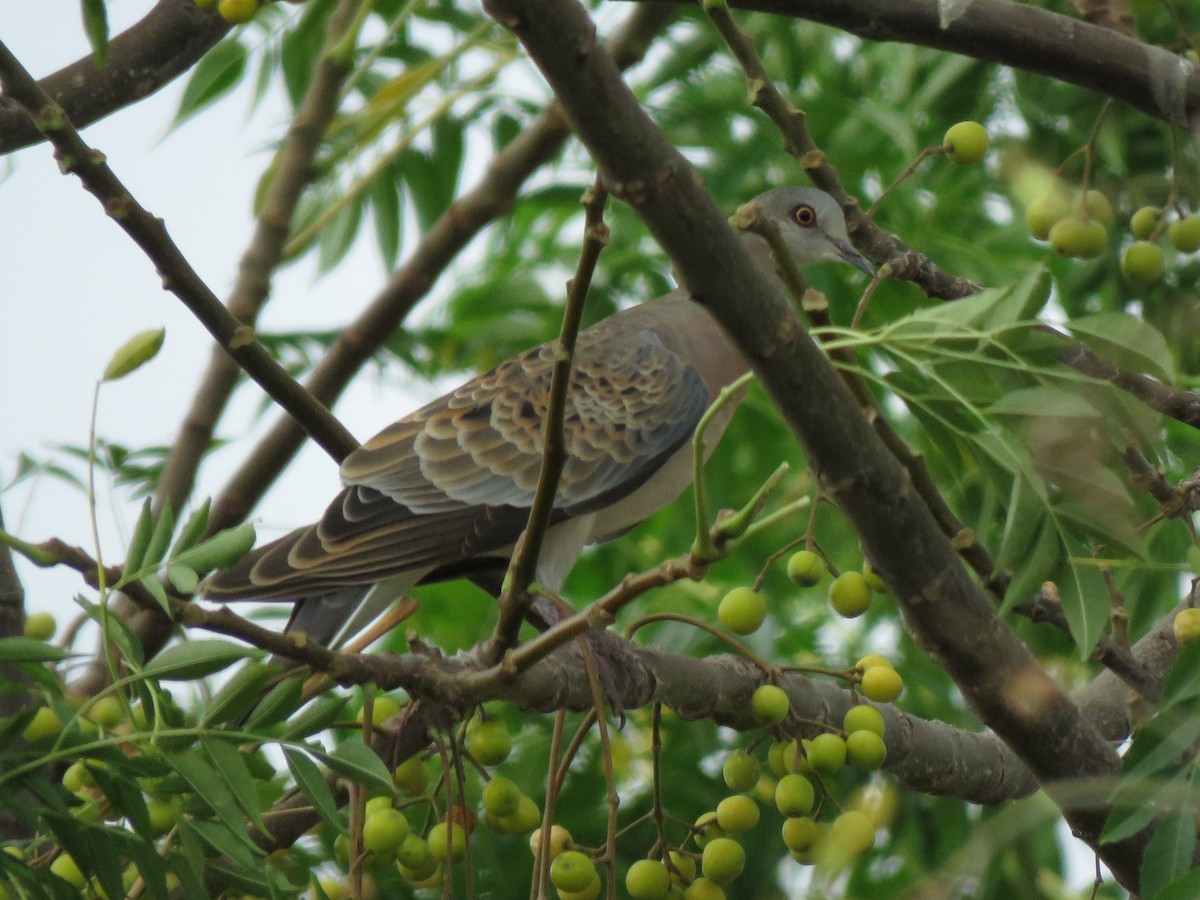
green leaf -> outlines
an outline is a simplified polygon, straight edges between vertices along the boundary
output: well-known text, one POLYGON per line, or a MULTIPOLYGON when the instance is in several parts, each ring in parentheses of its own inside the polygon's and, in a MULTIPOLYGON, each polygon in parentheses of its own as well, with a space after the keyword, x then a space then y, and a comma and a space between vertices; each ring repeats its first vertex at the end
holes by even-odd
POLYGON ((1028 602, 1051 576, 1062 557, 1063 550, 1056 530, 1051 522, 1044 520, 1036 528, 1036 540, 1026 553, 1020 564, 1016 566, 1001 609, 1001 613, 1008 612, 1014 605, 1028 602))
POLYGON ((166 575, 176 590, 181 593, 188 594, 194 593, 199 583, 199 577, 196 571, 188 566, 170 562, 166 569, 166 575))
POLYGON ((206 53, 195 66, 187 83, 171 127, 178 126, 201 109, 232 90, 240 80, 244 72, 248 54, 246 48, 234 38, 219 43, 206 53))
POLYGON ((394 791, 390 773, 377 754, 367 746, 360 737, 353 736, 340 743, 333 753, 313 751, 327 765, 336 772, 371 789, 390 794, 394 791))
POLYGON ((1011 415, 1027 417, 1048 417, 1056 419, 1075 418, 1093 421, 1099 417, 1097 410, 1080 395, 1049 387, 1040 386, 1008 392, 989 407, 988 412, 992 415, 1011 415))
POLYGON ((191 514, 181 530, 172 547, 169 556, 175 557, 193 547, 206 531, 209 519, 211 504, 211 499, 206 498, 204 502, 191 514))
POLYGON ((142 672, 142 677, 170 681, 189 681, 208 676, 252 655, 252 651, 244 646, 226 641, 214 639, 192 640, 184 639, 161 652, 145 666, 142 672))
POLYGON ((202 726, 211 727, 240 721, 262 696, 271 680, 278 673, 278 667, 265 662, 249 662, 228 680, 205 706, 202 726))
POLYGON ((131 578, 141 567, 151 540, 154 522, 151 498, 146 498, 143 504, 133 531, 122 572, 121 581, 124 582, 131 578))
POLYGON ((1124 369, 1144 372, 1171 384, 1176 378, 1174 357, 1162 333, 1142 320, 1122 312, 1105 312, 1071 319, 1068 324, 1069 330, 1083 341, 1105 360, 1124 369))
POLYGON ((169 501, 166 501, 158 516, 148 545, 141 563, 141 570, 156 568, 165 556, 174 528, 175 521, 169 501))
POLYGON ((227 568, 235 563, 253 547, 257 536, 252 522, 245 522, 237 526, 222 531, 180 554, 171 561, 176 564, 185 565, 199 572, 208 572, 215 568, 227 568))
POLYGON ((401 176, 394 166, 388 166, 374 179, 369 190, 369 196, 372 212, 372 218, 378 246, 385 265, 389 270, 394 268, 399 255, 403 214, 401 208, 399 185, 398 181, 401 176))
MULTIPOLYGON (((252 893, 262 896, 266 889, 266 882, 261 877, 264 867, 260 859, 256 859, 255 854, 247 851, 247 845, 238 839, 244 832, 239 832, 223 823, 200 819, 190 819, 189 823, 198 837, 216 851, 219 856, 224 856, 236 865, 241 878, 257 883, 252 893)), ((210 871, 213 863, 209 863, 205 868, 210 871)), ((206 892, 203 896, 212 896, 206 892)))
POLYGON ((305 754, 293 748, 284 747, 283 751, 288 767, 296 781, 297 786, 311 802, 315 810, 328 822, 336 827, 341 828, 336 801, 324 776, 317 765, 305 754))
POLYGON ((286 679, 273 687, 259 703, 255 705, 246 722, 246 727, 252 730, 261 729, 286 719, 302 701, 303 684, 307 679, 307 674, 302 673, 286 679))
POLYGON ((165 329, 160 328, 141 332, 131 338, 114 353, 102 376, 104 382, 116 381, 132 373, 154 358, 161 348, 165 337, 165 329))
POLYGON ((202 755, 192 754, 170 754, 167 759, 170 766, 185 779, 195 792, 215 813, 222 827, 214 823, 204 823, 199 820, 191 820, 199 833, 211 843, 215 843, 208 828, 201 830, 200 825, 211 825, 211 828, 232 836, 233 840, 223 839, 214 844, 218 849, 236 859, 245 860, 249 865, 253 865, 253 856, 262 856, 262 852, 253 842, 247 833, 239 804, 224 781, 202 755), (237 848, 236 852, 229 850, 230 846, 237 848))
POLYGON ((0 662, 17 663, 33 663, 56 662, 67 658, 69 654, 63 649, 45 642, 21 636, 15 636, 6 638, 0 638, 0 662))
POLYGON ((293 740, 307 737, 327 729, 340 718, 342 712, 349 701, 348 696, 327 694, 318 698, 301 713, 288 722, 281 735, 284 740, 293 740))
POLYGON ((140 582, 147 591, 152 594, 155 599, 159 604, 164 613, 170 618, 172 615, 170 600, 167 595, 164 587, 159 579, 152 574, 141 577, 140 582))
POLYGON ((1092 567, 1064 564, 1054 580, 1058 588, 1062 607, 1081 657, 1086 658, 1091 652, 1108 623, 1110 614, 1110 599, 1107 586, 1099 572, 1092 567))
MULTIPOLYGON (((1200 895, 1200 869, 1193 869, 1175 881, 1167 885, 1155 896, 1153 900, 1193 900, 1200 895)), ((1144 895, 1149 898, 1149 894, 1144 895)))
POLYGON ((225 783, 240 807, 250 821, 261 831, 267 833, 267 828, 262 819, 255 782, 240 751, 229 743, 215 738, 201 738, 200 745, 208 756, 218 774, 225 783))
POLYGON ((1165 817, 1147 846, 1143 856, 1140 881, 1141 895, 1148 900, 1157 897, 1165 888, 1192 869, 1192 861, 1197 842, 1194 810, 1187 806, 1173 811, 1165 817))
POLYGON ((97 68, 103 68, 106 64, 109 40, 107 14, 104 0, 81 0, 81 10, 83 23, 93 55, 94 62, 97 68))

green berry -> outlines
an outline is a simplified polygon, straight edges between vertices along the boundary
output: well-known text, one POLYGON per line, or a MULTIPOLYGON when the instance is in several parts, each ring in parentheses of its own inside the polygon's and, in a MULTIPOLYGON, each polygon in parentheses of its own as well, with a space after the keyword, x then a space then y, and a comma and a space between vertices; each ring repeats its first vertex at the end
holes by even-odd
POLYGON ((1182 253, 1192 253, 1200 248, 1200 215, 1190 215, 1182 219, 1172 222, 1168 228, 1168 236, 1175 249, 1182 253))
MULTIPOLYGON (((386 694, 379 694, 374 699, 372 706, 372 726, 379 726, 400 711, 400 704, 396 699, 386 694)), ((359 710, 357 719, 361 724, 365 712, 365 707, 359 710)))
POLYGON ((1105 194, 1098 190, 1092 189, 1083 194, 1078 195, 1073 204, 1073 210, 1078 217, 1088 220, 1096 220, 1105 225, 1113 224, 1114 218, 1114 211, 1111 203, 1105 194))
POLYGON ((761 685, 754 692, 751 698, 751 711, 753 718, 761 725, 775 725, 785 720, 789 710, 789 701, 786 693, 776 685, 761 685))
POLYGON ((702 849, 714 839, 726 837, 725 833, 717 823, 716 811, 704 813, 698 817, 694 825, 693 838, 697 847, 702 849))
POLYGON ((721 600, 718 609, 718 617, 725 627, 739 635, 748 635, 757 630, 763 623, 766 612, 766 604, 761 595, 752 589, 745 587, 737 587, 728 592, 721 600))
POLYGON ((412 756, 397 766, 393 773, 393 784, 405 795, 411 797, 423 794, 427 787, 430 779, 428 767, 419 756, 412 756))
POLYGON ((881 666, 887 668, 894 668, 892 662, 882 655, 876 654, 869 654, 857 660, 856 667, 865 670, 874 667, 881 666))
POLYGON ((57 630, 57 622, 54 616, 48 612, 36 612, 26 616, 23 632, 25 637, 42 641, 48 641, 53 638, 57 630))
POLYGON ((482 766, 495 766, 503 762, 511 752, 512 743, 507 724, 502 719, 492 718, 484 720, 476 720, 468 728, 466 736, 466 749, 482 766))
POLYGON ((498 818, 499 823, 507 834, 514 835, 521 835, 528 834, 538 828, 541 824, 542 818, 541 811, 537 803, 527 796, 522 794, 519 800, 517 810, 514 814, 498 818))
POLYGON ((150 827, 151 836, 158 837, 168 832, 175 825, 179 811, 174 804, 168 801, 158 800, 151 798, 146 801, 146 806, 150 827))
POLYGON ((980 161, 986 154, 990 143, 988 133, 980 123, 972 121, 964 121, 953 125, 945 134, 942 144, 952 147, 950 156, 957 165, 969 165, 980 161))
POLYGON ((847 752, 846 743, 840 736, 832 733, 822 733, 805 744, 806 753, 809 764, 819 775, 832 775, 841 769, 845 763, 847 752))
POLYGON ((221 0, 218 4, 218 12, 229 24, 244 24, 252 20, 258 8, 258 0, 221 0))
POLYGON ((736 794, 722 800, 717 807, 717 823, 727 834, 737 834, 750 830, 757 824, 760 817, 760 811, 756 802, 744 794, 736 794))
POLYGON ((638 900, 662 900, 668 896, 671 884, 670 874, 665 864, 659 860, 641 859, 632 865, 626 875, 626 888, 629 895, 638 900))
POLYGON ((669 852, 670 863, 674 868, 671 872, 672 885, 676 885, 693 881, 696 875, 697 865, 695 857, 678 851, 669 852))
POLYGON ((1047 240, 1052 227, 1070 214, 1069 204, 1059 191, 1050 191, 1032 200, 1026 210, 1026 223, 1032 236, 1039 240, 1047 240))
MULTIPOLYGON (((572 843, 572 837, 570 833, 565 827, 556 824, 551 826, 549 834, 549 858, 553 859, 563 852, 572 843)), ((537 857, 540 849, 543 831, 539 828, 530 835, 529 842, 530 849, 533 856, 537 857)))
POLYGON ((707 843, 703 850, 701 867, 704 876, 719 885, 727 884, 741 874, 745 864, 745 853, 740 844, 729 838, 717 838, 707 843))
POLYGON ((785 775, 778 781, 775 791, 775 803, 780 813, 785 816, 802 816, 810 812, 815 801, 815 793, 811 782, 802 775, 793 773, 785 775))
POLYGON ((827 569, 823 559, 813 551, 802 550, 792 554, 787 563, 787 575, 797 585, 806 587, 815 585, 826 575, 827 569))
POLYGON ((371 812, 365 817, 362 830, 362 841, 364 849, 378 854, 391 855, 401 846, 409 832, 409 824, 404 815, 395 809, 390 807, 371 812))
POLYGON ((84 875, 75 861, 70 855, 63 853, 53 860, 49 868, 51 873, 66 881, 75 888, 82 889, 87 883, 87 879, 84 875))
POLYGON ((893 669, 878 666, 867 669, 862 676, 861 691, 868 699, 878 703, 890 703, 899 697, 903 689, 903 678, 893 669))
POLYGON ((806 816, 786 818, 782 827, 782 839, 790 851, 797 852, 807 850, 815 843, 819 833, 819 828, 813 819, 806 816))
POLYGON ((693 880, 683 893, 683 900, 725 900, 726 895, 722 887, 713 881, 702 876, 693 880))
POLYGON ((592 879, 589 884, 579 891, 566 891, 561 888, 557 890, 559 900, 595 900, 599 895, 602 885, 599 873, 595 872, 592 879))
POLYGON ((1161 279, 1165 270, 1165 259, 1163 250, 1159 245, 1145 241, 1137 241, 1125 249, 1121 261, 1121 270, 1125 277, 1135 285, 1146 286, 1153 284, 1161 279))
POLYGON ((887 585, 883 580, 873 569, 868 562, 864 561, 862 572, 864 578, 874 593, 881 594, 888 594, 887 585))
POLYGON ((882 767, 887 755, 886 746, 882 737, 873 731, 859 730, 850 733, 845 741, 847 759, 854 767, 864 771, 874 771, 882 767))
POLYGON ((1200 637, 1200 609, 1194 608, 1188 608, 1178 612, 1173 621, 1173 631, 1175 639, 1180 646, 1192 643, 1200 637))
POLYGON ((397 863, 409 871, 418 879, 427 878, 437 870, 441 856, 435 856, 427 841, 414 834, 409 833, 405 838, 396 852, 397 863))
POLYGON ((583 890, 591 883, 596 874, 595 864, 585 853, 571 850, 563 852, 554 859, 550 868, 550 879, 557 889, 573 892, 583 890))
POLYGON ((55 712, 50 707, 42 706, 37 709, 33 717, 28 723, 22 733, 23 738, 27 741, 32 742, 55 735, 62 731, 63 725, 55 712))
POLYGON ((860 616, 869 608, 872 592, 866 579, 860 572, 844 572, 832 581, 829 591, 829 599, 832 607, 837 613, 845 618, 854 618, 860 616))
POLYGON ((832 823, 828 835, 829 843, 837 846, 844 852, 849 854, 850 859, 857 858, 872 848, 875 840, 875 826, 863 812, 852 810, 839 815, 832 823))
POLYGON ((1101 253, 1107 241, 1107 232, 1103 223, 1095 217, 1086 222, 1078 218, 1072 217, 1061 220, 1050 229, 1049 238, 1052 248, 1062 255, 1074 258, 1085 259, 1093 258, 1101 253))
POLYGON ((754 789, 760 779, 762 768, 760 763, 755 757, 743 750, 738 749, 730 752, 725 758, 722 768, 723 778, 726 784, 731 790, 739 792, 748 792, 754 789))
POLYGON ((451 858, 455 860, 460 859, 465 855, 467 838, 465 829, 458 822, 452 823, 440 822, 431 827, 426 841, 434 858, 440 860, 445 857, 449 840, 451 858))
POLYGON ((498 776, 491 779, 483 789, 483 807, 486 813, 494 816, 501 817, 512 815, 517 811, 522 794, 519 788, 511 779, 502 776, 498 776))
POLYGON ((109 730, 113 729, 124 720, 124 710, 119 700, 115 696, 107 695, 96 700, 87 710, 86 714, 89 719, 102 728, 109 730))
POLYGON ((885 730, 884 718, 879 710, 872 706, 864 704, 859 704, 849 709, 843 717, 843 730, 849 734, 860 730, 872 732, 882 737, 885 730))
POLYGON ((1158 207, 1146 206, 1139 209, 1131 216, 1130 227, 1133 234, 1139 240, 1148 240, 1157 227, 1161 211, 1158 207))

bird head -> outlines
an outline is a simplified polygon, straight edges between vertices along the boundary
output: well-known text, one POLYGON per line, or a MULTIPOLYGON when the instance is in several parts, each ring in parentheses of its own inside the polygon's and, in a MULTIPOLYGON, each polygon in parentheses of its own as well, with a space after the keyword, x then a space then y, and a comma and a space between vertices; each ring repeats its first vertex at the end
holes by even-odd
POLYGON ((833 261, 847 263, 870 275, 874 274, 874 266, 850 243, 842 209, 830 195, 816 188, 794 186, 770 189, 750 201, 761 209, 760 215, 777 223, 786 246, 797 264, 802 265, 824 261, 833 261))

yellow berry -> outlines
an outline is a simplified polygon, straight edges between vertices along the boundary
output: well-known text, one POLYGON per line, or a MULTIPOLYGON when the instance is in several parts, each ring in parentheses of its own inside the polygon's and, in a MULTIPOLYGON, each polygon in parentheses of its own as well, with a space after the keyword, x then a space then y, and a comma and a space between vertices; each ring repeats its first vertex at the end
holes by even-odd
POLYGON ((990 143, 988 133, 980 123, 972 121, 964 121, 953 125, 945 134, 943 144, 952 147, 951 157, 956 164, 967 165, 980 161, 986 154, 990 143))
POLYGON ((1026 222, 1032 236, 1040 241, 1048 239, 1050 231, 1055 224, 1069 215, 1070 211, 1068 202, 1059 191, 1052 191, 1041 195, 1030 202, 1026 210, 1026 222))
POLYGON ((557 889, 572 892, 577 892, 585 889, 592 881, 596 874, 596 869, 592 860, 585 854, 579 851, 566 851, 554 858, 550 868, 550 879, 557 889))
POLYGON ((1152 235, 1157 226, 1161 210, 1157 207, 1151 206, 1146 206, 1139 209, 1131 216, 1130 227, 1134 236, 1140 240, 1146 240, 1152 235))
POLYGON ((846 618, 854 618, 866 612, 870 604, 872 591, 865 577, 859 572, 844 572, 832 581, 829 590, 829 599, 832 607, 840 615, 846 618))
POLYGON ((63 725, 55 712, 50 707, 42 706, 37 709, 33 717, 26 726, 22 734, 25 740, 31 742, 55 735, 62 731, 63 725))
POLYGON ((823 559, 813 551, 802 550, 792 554, 787 563, 787 575, 795 583, 800 586, 811 586, 816 584, 825 576, 827 569, 823 559))
MULTIPOLYGON (((550 827, 549 838, 549 858, 553 859, 563 852, 571 844, 572 838, 570 833, 565 827, 556 824, 550 827)), ((536 858, 540 849, 543 831, 539 828, 530 835, 529 844, 532 853, 536 858)))
POLYGON ((898 698, 903 690, 903 678, 893 669, 882 667, 871 667, 862 674, 861 691, 866 697, 874 702, 883 703, 891 702, 898 698))
POLYGON ((789 701, 785 692, 780 688, 774 685, 761 685, 754 692, 751 698, 751 711, 753 718, 761 725, 773 725, 782 722, 787 716, 789 709, 789 701))
POLYGON ((721 600, 718 607, 718 617, 725 627, 739 635, 747 635, 756 631, 764 622, 766 611, 766 603, 759 593, 747 587, 738 587, 729 591, 721 600))
POLYGON ((1182 253, 1191 253, 1200 248, 1200 215, 1191 215, 1182 219, 1172 222, 1168 228, 1168 236, 1176 250, 1182 253))
POLYGON ((1107 232, 1103 223, 1097 217, 1085 222, 1081 218, 1071 217, 1059 221, 1050 229, 1049 236, 1051 247, 1057 252, 1065 256, 1082 259, 1093 258, 1101 253, 1107 240, 1107 232))
POLYGON ((221 0, 218 4, 218 12, 229 24, 244 24, 252 20, 258 9, 258 0, 221 0))
POLYGON ((637 861, 631 866, 626 875, 626 889, 630 897, 640 900, 662 900, 667 897, 670 891, 670 874, 665 864, 659 860, 642 859, 637 861))
POLYGON ((1114 219, 1113 207, 1107 196, 1098 190, 1092 189, 1076 197, 1073 207, 1074 212, 1081 218, 1089 220, 1096 220, 1106 225, 1113 223, 1114 219))
POLYGON ((26 616, 23 632, 25 637, 43 641, 50 641, 54 636, 57 629, 57 623, 55 617, 50 612, 36 612, 26 616))
POLYGON ((1140 286, 1148 286, 1160 280, 1165 272, 1165 259, 1163 250, 1159 245, 1145 241, 1137 241, 1127 247, 1121 258, 1121 271, 1129 281, 1140 286))
POLYGON ((737 834, 752 829, 757 823, 760 817, 760 811, 756 802, 744 794, 735 794, 722 800, 717 807, 717 823, 727 834, 737 834))
POLYGON ((879 710, 872 706, 864 704, 860 704, 848 709, 843 718, 843 730, 849 734, 856 731, 864 730, 873 732, 882 737, 885 730, 884 718, 879 710))
POLYGON ((706 844, 703 850, 701 866, 705 877, 720 885, 727 884, 741 874, 745 864, 745 851, 737 842, 730 838, 716 838, 706 844))
POLYGON ((856 768, 866 771, 873 771, 882 767, 887 755, 886 746, 882 737, 873 731, 860 730, 849 733, 845 742, 847 760, 856 768))
POLYGON ((1189 608, 1183 610, 1176 615, 1173 621, 1173 631, 1176 641, 1181 645, 1186 645, 1200 638, 1200 609, 1194 608, 1189 608))

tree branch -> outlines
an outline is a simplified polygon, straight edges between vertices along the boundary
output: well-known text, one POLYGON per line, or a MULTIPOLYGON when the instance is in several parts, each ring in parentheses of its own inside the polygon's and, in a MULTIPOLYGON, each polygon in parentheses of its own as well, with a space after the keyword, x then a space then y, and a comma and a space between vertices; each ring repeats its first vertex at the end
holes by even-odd
MULTIPOLYGON (((107 60, 104 68, 97 68, 90 54, 37 82, 43 92, 62 108, 68 119, 81 129, 152 94, 189 69, 231 30, 231 26, 214 9, 203 9, 192 0, 159 0, 149 13, 133 26, 110 40, 107 60)), ((0 156, 42 141, 46 137, 28 116, 20 103, 10 96, 0 94, 0 156)))
POLYGON ((1200 70, 1185 59, 1165 49, 1145 43, 1112 30, 1030 5, 1006 0, 978 0, 962 5, 961 14, 942 27, 939 0, 731 0, 731 6, 813 21, 836 27, 871 41, 895 41, 931 47, 1040 74, 1086 88, 1129 104, 1147 115, 1182 129, 1190 129, 1200 109, 1200 70))
MULTIPOLYGON (((491 0, 487 8, 494 18, 515 33, 556 92, 575 130, 597 161, 613 192, 629 201, 676 264, 697 300, 708 307, 740 346, 802 444, 826 494, 835 500, 859 533, 865 552, 898 595, 907 623, 922 646, 936 655, 980 716, 1026 763, 1042 783, 1114 776, 1118 757, 1005 624, 997 618, 989 599, 964 568, 901 465, 880 442, 825 356, 803 329, 791 307, 751 261, 681 155, 648 118, 596 40, 594 26, 583 9, 569 0, 491 0)), ((1108 812, 1103 806, 1068 807, 1062 811, 1076 833, 1098 852, 1123 884, 1136 891, 1146 834, 1125 842, 1100 844, 1099 837, 1108 812)))
POLYGON ((4 44, 0 42, 0 84, 11 98, 21 104, 53 145, 63 172, 77 174, 84 186, 102 205, 106 213, 127 233, 155 265, 167 289, 176 295, 217 341, 262 388, 297 420, 329 454, 339 460, 357 447, 357 441, 323 406, 290 377, 255 338, 252 330, 240 324, 217 299, 171 239, 162 220, 152 216, 132 196, 107 165, 102 155, 86 144, 60 108, 53 103, 4 44))

